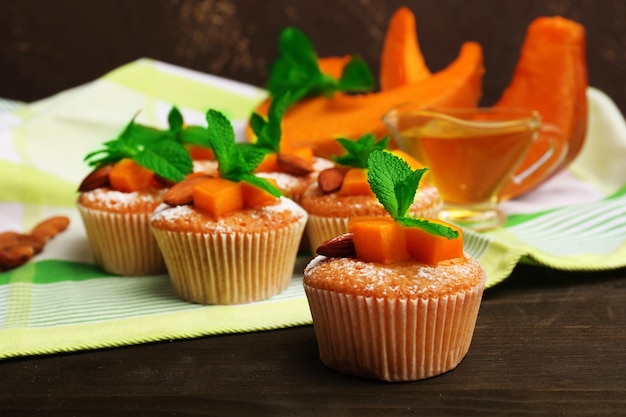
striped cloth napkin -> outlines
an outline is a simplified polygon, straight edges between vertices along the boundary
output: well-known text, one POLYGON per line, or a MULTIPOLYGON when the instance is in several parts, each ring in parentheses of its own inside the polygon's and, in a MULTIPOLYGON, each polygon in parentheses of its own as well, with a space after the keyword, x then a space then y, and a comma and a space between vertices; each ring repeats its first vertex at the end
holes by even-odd
MULTIPOLYGON (((47 245, 45 251, 23 267, 0 274, 0 358, 81 350, 218 334, 244 332, 310 324, 311 318, 301 283, 303 269, 309 258, 299 257, 290 287, 280 295, 261 302, 232 306, 203 306, 184 302, 176 297, 165 275, 132 278, 106 275, 93 264, 82 223, 75 207, 77 185, 89 170, 82 160, 85 155, 116 135, 137 112, 139 122, 166 128, 168 111, 175 103, 190 124, 203 124, 206 110, 213 107, 231 118, 238 136, 242 137, 247 117, 256 104, 267 95, 262 89, 152 60, 142 59, 119 68, 92 82, 27 105, 7 101, 0 112, 0 230, 26 231, 43 218, 55 215, 67 215, 71 220, 71 226, 47 245)), ((509 218, 502 230, 480 234, 466 231, 466 250, 478 259, 487 271, 489 288, 505 279, 518 262, 530 262, 565 270, 598 270, 626 266, 626 177, 623 166, 626 159, 626 127, 623 117, 610 99, 600 91, 590 88, 588 94, 590 105, 590 128, 587 142, 581 154, 569 168, 524 197, 502 204, 509 218)))

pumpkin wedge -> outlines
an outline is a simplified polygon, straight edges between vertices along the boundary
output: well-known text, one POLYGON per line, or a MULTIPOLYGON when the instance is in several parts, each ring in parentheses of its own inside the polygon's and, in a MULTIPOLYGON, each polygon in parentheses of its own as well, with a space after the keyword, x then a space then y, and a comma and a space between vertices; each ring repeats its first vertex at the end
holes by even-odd
POLYGON ((418 83, 430 77, 431 73, 426 64, 419 45, 417 34, 415 17, 412 11, 406 7, 400 7, 392 16, 384 39, 381 57, 379 81, 380 89, 384 91, 410 84, 418 83))
MULTIPOLYGON (((579 154, 585 139, 587 126, 587 72, 585 51, 586 37, 584 26, 563 17, 539 17, 529 24, 512 80, 497 103, 495 107, 519 107, 539 111, 544 123, 553 125, 561 131, 563 138, 568 144, 568 150, 559 168, 565 167, 579 154)), ((512 198, 533 188, 547 178, 545 169, 539 169, 521 184, 508 183, 501 193, 501 198, 512 198)), ((518 171, 522 171, 543 155, 548 148, 546 141, 542 141, 540 137, 527 156, 518 171)), ((554 155, 552 159, 558 159, 561 155, 554 155)), ((548 167, 552 161, 543 166, 548 167)))
MULTIPOLYGON (((282 140, 293 146, 310 146, 316 155, 324 157, 341 154, 342 150, 336 138, 341 137, 355 139, 367 133, 373 133, 379 137, 386 135, 387 131, 381 120, 383 114, 395 106, 410 101, 423 103, 424 107, 433 106, 446 106, 469 107, 476 106, 482 94, 483 55, 481 46, 475 42, 466 42, 461 47, 458 57, 447 67, 421 82, 379 92, 356 95, 336 94, 332 97, 317 97, 303 100, 293 105, 287 112, 283 120, 282 131, 282 140)), ((262 103, 256 110, 261 115, 266 105, 262 103)))

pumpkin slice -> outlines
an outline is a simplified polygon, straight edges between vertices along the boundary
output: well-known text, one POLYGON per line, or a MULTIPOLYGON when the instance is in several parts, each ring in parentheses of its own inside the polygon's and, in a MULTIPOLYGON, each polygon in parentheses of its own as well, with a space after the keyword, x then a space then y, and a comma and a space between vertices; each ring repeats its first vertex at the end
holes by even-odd
MULTIPOLYGON (((466 42, 462 46, 458 57, 447 67, 421 82, 379 92, 356 95, 337 94, 332 97, 318 97, 304 100, 293 105, 287 112, 283 120, 282 131, 282 141, 293 146, 310 146, 316 155, 323 157, 342 154, 341 145, 336 141, 337 137, 356 139, 367 133, 373 133, 380 138, 388 133, 380 118, 392 107, 410 101, 423 103, 424 107, 433 106, 448 106, 471 107, 477 105, 482 93, 483 57, 481 45, 474 42, 466 42)), ((265 104, 256 109, 261 115, 265 104)))
POLYGON ((391 17, 384 41, 381 56, 379 83, 382 91, 420 82, 425 80, 431 76, 431 72, 426 65, 420 49, 417 34, 415 17, 412 11, 406 7, 400 7, 391 17))
MULTIPOLYGON (((543 122, 558 127, 570 147, 560 167, 565 167, 577 156, 584 142, 587 126, 587 71, 585 53, 586 34, 583 26, 571 20, 561 17, 539 17, 529 25, 512 80, 497 103, 495 107, 517 107, 536 110, 541 114, 543 122)), ((508 183, 501 193, 501 198, 512 198, 533 188, 546 179, 546 170, 552 161, 548 161, 544 168, 537 171, 521 184, 508 183)), ((527 156, 518 171, 519 173, 534 163, 548 149, 547 142, 540 137, 527 156)), ((561 155, 553 155, 553 161, 561 155)))

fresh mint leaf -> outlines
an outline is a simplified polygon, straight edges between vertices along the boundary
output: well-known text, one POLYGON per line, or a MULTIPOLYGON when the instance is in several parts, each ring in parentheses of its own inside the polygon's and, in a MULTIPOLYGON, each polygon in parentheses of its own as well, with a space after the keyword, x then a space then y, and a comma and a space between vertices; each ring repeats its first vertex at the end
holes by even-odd
POLYGON ((170 130, 176 132, 182 130, 184 125, 184 121, 183 116, 179 109, 175 106, 173 106, 168 114, 168 122, 170 130))
POLYGON ((213 151, 218 162, 218 169, 222 177, 227 178, 228 175, 238 170, 244 162, 240 154, 237 150, 235 144, 235 133, 229 120, 220 112, 210 109, 205 116, 208 124, 207 133, 208 142, 213 151))
POLYGON ((137 153, 133 159, 135 162, 151 170, 160 176, 175 182, 181 182, 193 169, 193 164, 186 149, 180 144, 171 140, 163 140, 155 143, 152 147, 148 147, 137 153))
POLYGON ((421 179, 427 170, 427 168, 412 170, 407 162, 389 152, 376 150, 371 153, 368 162, 368 181, 372 190, 380 202, 393 219, 405 226, 412 227, 418 227, 430 233, 451 239, 459 237, 457 231, 445 225, 423 219, 407 217, 406 213, 413 202, 421 179))
POLYGON ((321 74, 317 62, 317 55, 311 42, 307 36, 296 28, 289 27, 280 32, 279 38, 279 55, 278 59, 274 61, 270 69, 270 73, 267 87, 273 97, 279 96, 289 91, 292 92, 293 100, 298 100, 305 96, 314 84, 319 81, 321 74))
POLYGON ((279 56, 270 67, 269 76, 267 86, 271 96, 275 98, 284 94, 290 92, 289 106, 307 97, 326 95, 331 95, 337 92, 361 92, 372 91, 375 87, 374 78, 365 61, 358 57, 352 58, 346 66, 339 80, 322 72, 318 63, 318 56, 311 40, 301 31, 293 27, 288 27, 279 34, 279 56))
POLYGON ((223 114, 218 111, 212 109, 207 112, 206 117, 208 124, 208 140, 218 162, 218 170, 221 177, 233 181, 244 181, 261 188, 269 192, 273 195, 277 197, 281 195, 280 191, 268 181, 253 174, 254 170, 262 160, 265 154, 262 150, 243 144, 235 142, 235 136, 234 131, 230 122, 223 114))
MULTIPOLYGON (((407 163, 404 164, 408 169, 405 176, 397 181, 394 186, 394 191, 398 205, 398 213, 402 216, 404 216, 413 202, 420 182, 427 169, 411 170, 407 163)), ((399 158, 403 163, 405 161, 404 161, 399 158)))
POLYGON ((241 158, 245 164, 243 168, 243 172, 251 172, 261 163, 267 153, 249 144, 243 143, 236 143, 236 147, 238 148, 238 152, 241 154, 241 158))
POLYGON ((387 212, 396 220, 405 214, 400 212, 400 207, 396 193, 396 185, 401 178, 407 175, 406 169, 410 170, 407 163, 389 153, 382 151, 374 151, 369 155, 368 164, 368 181, 372 190, 387 212))
POLYGON ((169 133, 179 142, 184 145, 186 144, 190 144, 208 148, 209 146, 207 142, 207 132, 206 127, 190 125, 185 125, 184 119, 182 114, 176 106, 173 106, 168 114, 168 120, 169 128, 165 133, 165 134, 169 133))
POLYGON ((250 173, 245 173, 241 175, 241 180, 249 183, 269 193, 275 197, 280 197, 281 193, 274 185, 265 179, 250 173))
POLYGON ((199 126, 188 126, 180 131, 179 136, 179 141, 183 144, 189 144, 196 145, 209 148, 207 137, 207 129, 203 127, 199 126))
POLYGON ((445 225, 438 223, 429 221, 425 219, 420 219, 414 218, 404 217, 398 220, 398 222, 407 227, 417 227, 431 234, 438 235, 444 237, 448 239, 455 239, 459 237, 459 232, 445 225))
POLYGON ((386 136, 377 142, 374 134, 366 134, 355 140, 340 138, 336 139, 345 150, 345 154, 340 156, 333 157, 334 161, 341 165, 359 168, 367 168, 368 164, 368 159, 371 153, 375 150, 384 150, 387 146, 390 138, 386 136))
POLYGON ((257 138, 255 147, 261 149, 266 153, 271 152, 277 153, 280 151, 281 131, 281 126, 282 120, 290 102, 290 93, 288 92, 273 99, 268 110, 267 120, 257 113, 253 114, 250 120, 250 125, 257 138))
POLYGON ((130 158, 138 164, 151 170, 161 177, 174 181, 180 181, 193 170, 192 162, 188 153, 181 144, 176 141, 170 132, 139 124, 135 122, 135 116, 125 127, 117 138, 104 142, 104 148, 88 154, 85 159, 90 166, 99 166, 115 163, 125 158, 130 158))
POLYGON ((343 91, 360 92, 368 92, 373 90, 376 86, 374 78, 366 62, 360 57, 354 57, 344 66, 341 77, 338 84, 339 90, 343 91))

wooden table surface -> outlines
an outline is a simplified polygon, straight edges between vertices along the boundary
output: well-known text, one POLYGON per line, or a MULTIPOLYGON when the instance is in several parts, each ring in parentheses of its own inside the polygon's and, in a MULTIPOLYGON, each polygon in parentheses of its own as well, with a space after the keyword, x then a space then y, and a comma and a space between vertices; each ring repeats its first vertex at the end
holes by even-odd
POLYGON ((319 360, 313 326, 246 334, 225 335, 59 355, 9 359, 0 362, 0 416, 184 416, 201 415, 274 416, 291 415, 314 416, 354 415, 362 416, 427 415, 488 416, 492 415, 597 416, 626 415, 626 269, 600 272, 565 272, 520 264, 506 281, 486 291, 470 352, 456 369, 438 377, 412 383, 386 383, 340 374, 324 366, 319 360))

